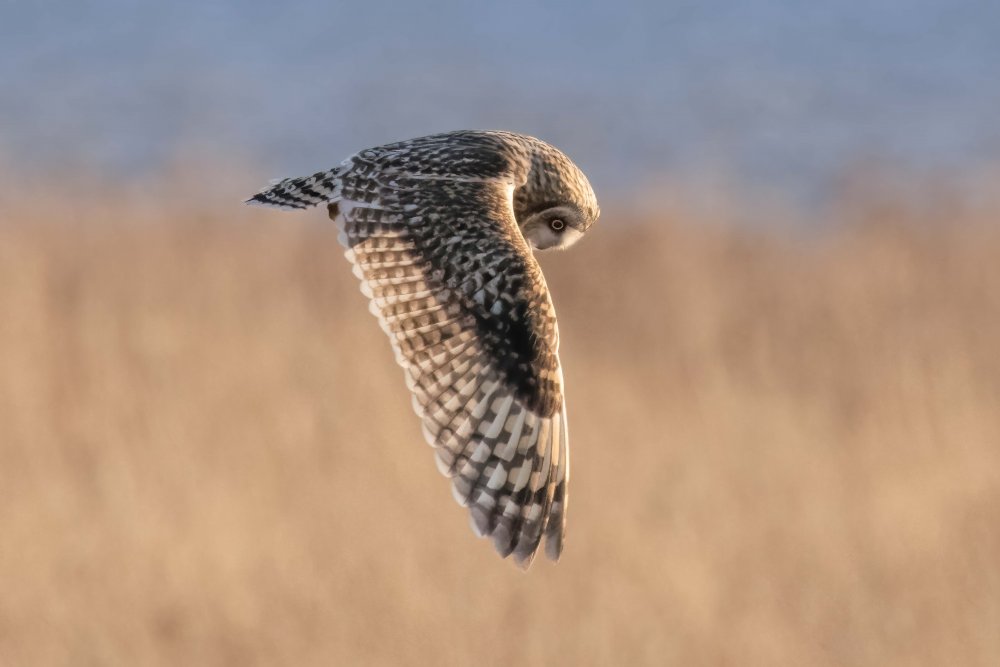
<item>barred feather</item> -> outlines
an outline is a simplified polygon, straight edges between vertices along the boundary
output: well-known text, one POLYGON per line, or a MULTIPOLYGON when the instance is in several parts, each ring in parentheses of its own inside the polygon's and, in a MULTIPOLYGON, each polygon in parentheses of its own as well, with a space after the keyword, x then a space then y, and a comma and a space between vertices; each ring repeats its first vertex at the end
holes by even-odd
POLYGON ((451 478, 453 496, 468 508, 473 529, 479 536, 489 536, 498 552, 526 569, 544 537, 547 557, 558 560, 564 540, 568 474, 568 439, 555 315, 545 282, 528 246, 517 210, 527 217, 552 206, 572 206, 586 223, 572 234, 581 235, 599 214, 592 190, 581 172, 556 149, 533 138, 503 132, 458 132, 401 142, 360 152, 332 170, 277 182, 246 203, 296 209, 326 202, 340 229, 340 240, 375 314, 391 343, 412 395, 426 441, 433 446, 439 471, 451 478))

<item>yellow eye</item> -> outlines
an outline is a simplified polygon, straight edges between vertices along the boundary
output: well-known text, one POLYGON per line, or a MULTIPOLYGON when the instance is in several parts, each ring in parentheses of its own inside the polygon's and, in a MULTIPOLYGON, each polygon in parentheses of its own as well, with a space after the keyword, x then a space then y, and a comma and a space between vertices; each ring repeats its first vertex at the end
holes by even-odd
POLYGON ((550 227, 555 231, 561 231, 565 226, 564 222, 560 219, 554 219, 550 221, 550 227))

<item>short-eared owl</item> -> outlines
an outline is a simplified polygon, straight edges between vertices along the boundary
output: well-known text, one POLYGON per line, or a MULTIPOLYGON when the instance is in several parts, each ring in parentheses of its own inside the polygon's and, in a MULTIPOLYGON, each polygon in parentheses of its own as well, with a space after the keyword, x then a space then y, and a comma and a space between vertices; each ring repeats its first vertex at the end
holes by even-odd
POLYGON ((476 534, 491 537, 497 551, 527 568, 545 535, 547 557, 557 561, 563 548, 569 472, 568 438, 555 313, 545 281, 531 250, 568 247, 581 237, 600 215, 589 180, 561 151, 533 137, 500 131, 458 131, 389 144, 359 152, 329 171, 283 180, 247 200, 252 204, 298 209, 325 203, 341 231, 340 238, 371 307, 392 343, 429 443, 435 447, 438 468, 451 479, 454 497, 469 509, 476 534))

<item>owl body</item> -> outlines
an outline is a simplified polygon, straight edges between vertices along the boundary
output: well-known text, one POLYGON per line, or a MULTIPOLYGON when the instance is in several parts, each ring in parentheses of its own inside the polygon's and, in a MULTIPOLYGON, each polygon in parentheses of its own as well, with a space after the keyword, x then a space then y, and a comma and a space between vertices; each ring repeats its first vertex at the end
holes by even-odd
POLYGON ((555 311, 532 249, 568 247, 591 226, 599 214, 596 199, 586 177, 562 152, 535 138, 507 132, 461 131, 408 140, 361 151, 333 169, 300 178, 285 179, 251 198, 248 203, 296 209, 325 203, 340 229, 340 241, 404 372, 426 440, 435 448, 438 469, 451 479, 456 500, 469 508, 473 529, 480 535, 490 537, 501 556, 512 555, 520 566, 527 568, 544 536, 547 555, 555 561, 562 551, 568 482, 568 436, 555 311))

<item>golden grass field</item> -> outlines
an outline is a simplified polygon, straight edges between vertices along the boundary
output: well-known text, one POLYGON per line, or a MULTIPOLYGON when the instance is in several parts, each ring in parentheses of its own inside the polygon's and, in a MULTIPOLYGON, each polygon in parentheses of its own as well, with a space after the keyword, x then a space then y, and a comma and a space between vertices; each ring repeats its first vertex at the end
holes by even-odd
POLYGON ((293 215, 241 208, 236 201, 182 195, 195 181, 172 189, 121 192, 100 186, 54 195, 44 182, 8 190, 0 203, 0 665, 39 665, 997 665, 1000 661, 1000 232, 996 213, 949 204, 924 209, 898 201, 846 201, 837 224, 806 234, 773 226, 739 229, 674 208, 654 214, 606 203, 600 225, 572 251, 541 258, 560 315, 573 453, 568 543, 559 565, 539 559, 526 575, 474 538, 421 436, 399 368, 363 300, 323 211, 293 215))

